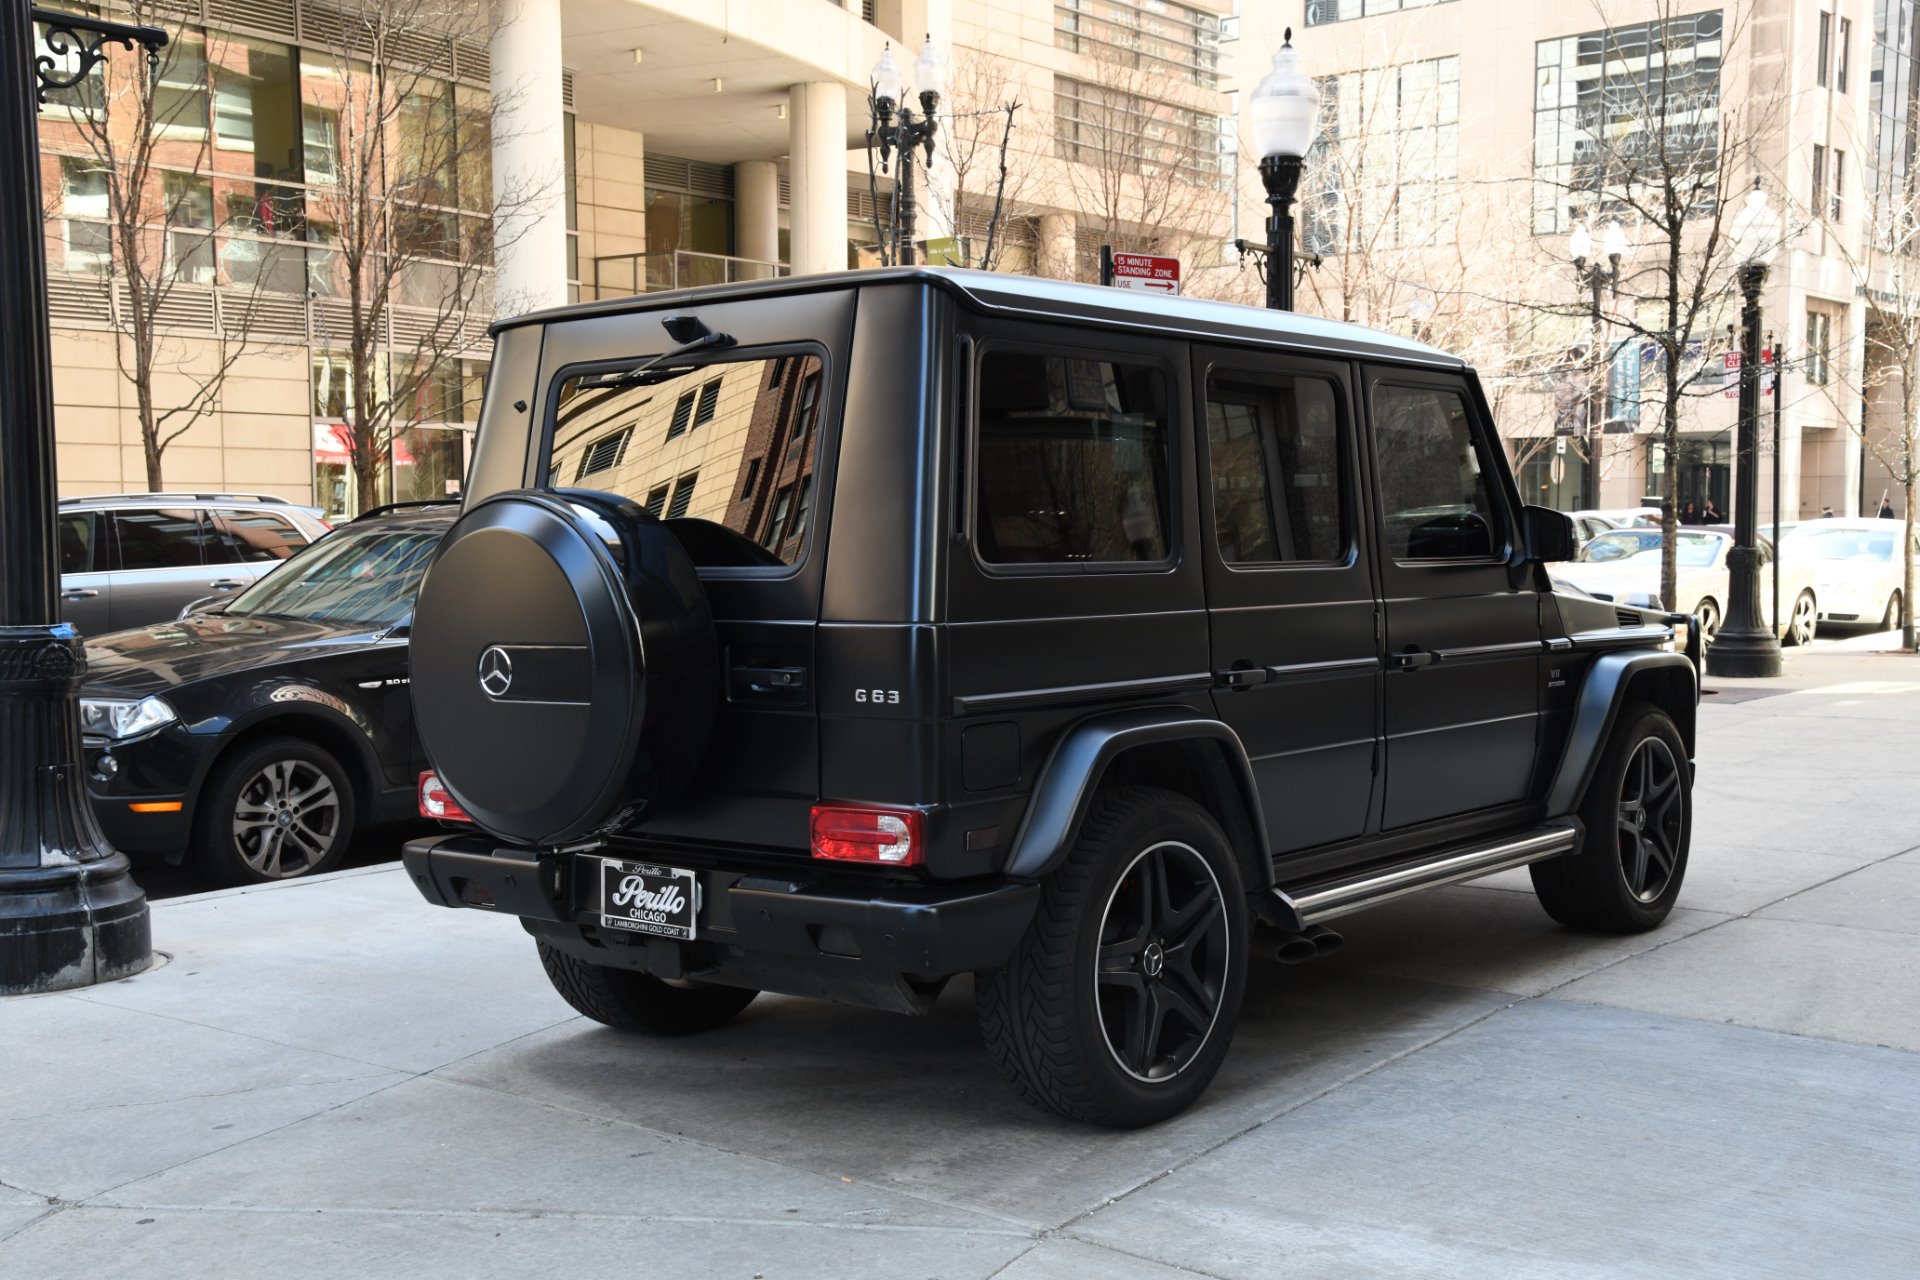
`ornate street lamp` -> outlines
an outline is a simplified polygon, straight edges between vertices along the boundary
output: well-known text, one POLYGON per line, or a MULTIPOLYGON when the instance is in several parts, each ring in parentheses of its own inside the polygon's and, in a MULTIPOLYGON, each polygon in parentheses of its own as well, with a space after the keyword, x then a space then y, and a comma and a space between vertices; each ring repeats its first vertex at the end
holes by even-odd
POLYGON ((84 791, 76 696, 85 668, 84 650, 72 625, 59 621, 54 428, 44 221, 36 116, 47 90, 73 87, 103 58, 106 43, 145 47, 151 68, 169 37, 162 31, 34 8, 14 0, 0 12, 0 176, 0 221, 0 422, 0 995, 49 991, 120 978, 144 969, 152 962, 148 908, 124 858, 105 842, 84 791), (47 25, 47 53, 37 53, 34 22, 47 25))
POLYGON ((917 118, 910 106, 901 105, 905 89, 902 72, 893 57, 890 42, 884 47, 882 56, 871 71, 870 124, 866 139, 870 150, 877 142, 881 158, 881 173, 885 173, 893 153, 899 153, 899 173, 896 186, 897 214, 895 261, 910 265, 915 261, 914 242, 915 203, 913 173, 915 150, 923 151, 926 165, 931 166, 937 129, 936 112, 944 87, 945 66, 935 49, 929 34, 912 70, 922 111, 917 118))
POLYGON ((1289 27, 1284 30, 1283 45, 1274 53, 1271 70, 1250 93, 1248 115, 1254 148, 1261 157, 1259 166, 1270 208, 1267 230, 1267 307, 1289 311, 1293 308, 1294 266, 1294 226, 1291 211, 1301 175, 1303 160, 1313 140, 1318 94, 1311 80, 1300 71, 1289 27))
POLYGON ((1601 386, 1605 327, 1601 304, 1602 290, 1609 290, 1617 297, 1621 262, 1628 248, 1625 233, 1618 221, 1610 221, 1602 237, 1607 266, 1589 262, 1593 255, 1593 240, 1584 220, 1577 220, 1569 237, 1568 249, 1579 284, 1590 292, 1587 408, 1585 429, 1587 463, 1581 484, 1581 506, 1589 510, 1599 507, 1600 451, 1604 413, 1601 386))
POLYGON ((1735 543, 1728 556, 1730 578, 1726 618, 1707 656, 1708 674, 1724 677, 1763 677, 1779 675, 1783 660, 1775 629, 1761 617, 1756 529, 1758 486, 1758 416, 1762 370, 1760 293, 1781 239, 1779 217, 1769 206, 1758 179, 1731 225, 1743 306, 1741 320, 1741 356, 1734 501, 1735 543))

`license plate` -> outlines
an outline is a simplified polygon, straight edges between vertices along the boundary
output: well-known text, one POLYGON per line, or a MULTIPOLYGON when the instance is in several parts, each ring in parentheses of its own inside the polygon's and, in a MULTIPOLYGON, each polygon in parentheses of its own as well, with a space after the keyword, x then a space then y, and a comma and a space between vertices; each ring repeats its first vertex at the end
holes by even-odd
POLYGON ((616 859, 601 859, 600 911, 604 927, 684 941, 691 941, 695 935, 698 886, 695 871, 616 859))

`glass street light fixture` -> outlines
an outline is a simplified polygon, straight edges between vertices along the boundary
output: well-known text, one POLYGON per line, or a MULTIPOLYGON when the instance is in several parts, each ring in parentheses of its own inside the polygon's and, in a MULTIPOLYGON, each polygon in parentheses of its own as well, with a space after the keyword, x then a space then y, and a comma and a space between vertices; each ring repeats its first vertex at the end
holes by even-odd
POLYGON ((1586 465, 1581 484, 1581 507, 1590 510, 1599 507, 1600 449, 1603 416, 1602 371, 1606 366, 1604 337, 1605 327, 1601 301, 1603 289, 1618 295, 1621 261, 1628 249, 1625 233, 1618 220, 1610 221, 1602 237, 1607 266, 1592 260, 1594 245, 1587 223, 1577 218, 1568 241, 1568 250, 1579 284, 1589 291, 1589 338, 1586 356, 1587 406, 1585 429, 1586 465))
POLYGON ((1707 656, 1708 673, 1724 677, 1766 677, 1780 674, 1783 657, 1774 624, 1761 618, 1757 531, 1759 398, 1762 373, 1760 293, 1781 241, 1781 219, 1769 204, 1758 178, 1731 225, 1739 288, 1743 297, 1734 501, 1735 544, 1728 553, 1729 585, 1726 617, 1707 656))
POLYGON ((1283 45, 1274 53, 1271 70, 1258 84, 1249 97, 1248 114, 1254 148, 1261 157, 1259 166, 1270 208, 1268 223, 1267 307, 1290 311, 1293 306, 1294 258, 1294 225, 1291 210, 1297 191, 1304 159, 1315 134, 1318 94, 1311 80, 1300 70, 1289 27, 1284 30, 1283 45))
POLYGON ((59 618, 55 458, 47 283, 37 111, 47 92, 80 85, 109 43, 146 49, 150 70, 169 39, 165 31, 10 3, 0 13, 0 266, 0 430, 0 680, 0 995, 50 991, 127 977, 152 963, 147 900, 130 876, 127 859, 106 844, 84 790, 76 692, 85 673, 85 652, 73 627, 59 618), (46 26, 45 53, 36 50, 35 22, 46 26))
POLYGON ((870 73, 870 124, 867 134, 870 180, 872 176, 872 152, 877 142, 880 156, 880 172, 885 173, 896 151, 899 157, 894 225, 882 234, 883 250, 890 248, 892 260, 905 264, 914 263, 915 207, 913 172, 915 150, 923 152, 925 165, 932 165, 937 110, 944 88, 945 66, 929 35, 912 69, 921 110, 917 117, 911 106, 902 105, 907 85, 888 43, 870 73))

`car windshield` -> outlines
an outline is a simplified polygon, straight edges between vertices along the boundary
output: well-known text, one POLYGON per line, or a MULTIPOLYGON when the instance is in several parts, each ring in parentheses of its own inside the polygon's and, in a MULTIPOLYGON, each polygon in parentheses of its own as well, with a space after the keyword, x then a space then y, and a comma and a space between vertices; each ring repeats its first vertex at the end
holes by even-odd
MULTIPOLYGON (((1583 547, 1578 559, 1588 562, 1612 562, 1648 554, 1657 558, 1662 545, 1662 533, 1656 529, 1641 530, 1619 530, 1597 535, 1583 547)), ((1713 564, 1720 539, 1706 534, 1681 532, 1678 536, 1677 551, 1678 565, 1687 568, 1702 568, 1713 564)))
POLYGON ((1788 545, 1793 553, 1809 558, 1831 561, 1864 560, 1886 563, 1892 560, 1895 541, 1895 531, 1884 532, 1846 529, 1831 529, 1801 535, 1792 539, 1788 545))
POLYGON ((224 610, 229 615, 276 617, 387 628, 406 620, 412 608, 418 586, 443 530, 438 528, 342 530, 326 537, 236 597, 224 610))

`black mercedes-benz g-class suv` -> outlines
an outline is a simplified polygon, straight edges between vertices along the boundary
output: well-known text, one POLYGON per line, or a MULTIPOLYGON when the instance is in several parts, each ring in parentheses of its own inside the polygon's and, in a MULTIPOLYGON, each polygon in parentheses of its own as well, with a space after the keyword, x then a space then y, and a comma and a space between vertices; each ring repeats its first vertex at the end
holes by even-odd
POLYGON ((1324 922, 1407 893, 1527 864, 1545 910, 1577 929, 1649 930, 1672 909, 1687 863, 1699 641, 1692 621, 1553 592, 1543 565, 1571 554, 1569 519, 1521 504, 1473 370, 1430 346, 1314 318, 994 274, 896 270, 751 283, 569 307, 500 324, 464 511, 429 567, 413 624, 413 695, 420 734, 444 784, 480 829, 410 843, 404 862, 430 901, 520 916, 557 990, 583 1014, 620 1029, 683 1033, 720 1024, 765 990, 921 1013, 954 975, 971 973, 988 1051, 1026 1098, 1067 1116, 1114 1125, 1150 1124, 1191 1104, 1224 1059, 1256 944, 1294 960, 1339 944, 1324 922))

